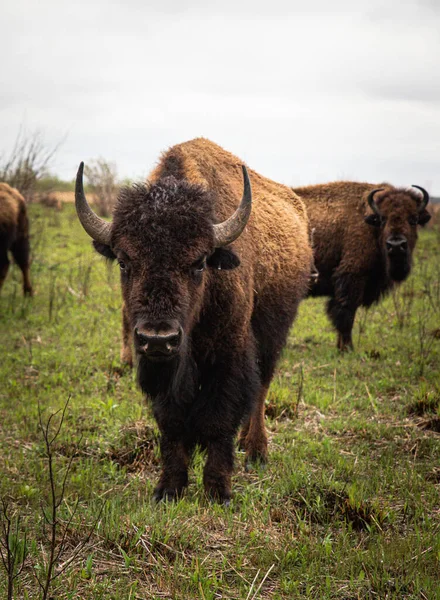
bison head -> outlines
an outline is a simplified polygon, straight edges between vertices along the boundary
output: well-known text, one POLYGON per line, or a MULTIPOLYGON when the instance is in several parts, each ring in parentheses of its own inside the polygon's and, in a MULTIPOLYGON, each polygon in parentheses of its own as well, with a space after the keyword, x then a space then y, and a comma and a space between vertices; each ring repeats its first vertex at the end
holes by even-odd
POLYGON ((382 188, 371 191, 368 196, 367 201, 373 213, 365 217, 366 223, 377 228, 379 232, 379 243, 385 259, 387 272, 393 281, 403 281, 411 271, 412 255, 417 239, 417 225, 425 225, 431 217, 426 209, 429 199, 429 194, 422 187, 413 185, 409 190, 390 188, 382 188), (420 198, 419 193, 411 188, 416 188, 422 192, 423 197, 420 198))
POLYGON ((170 176, 152 184, 141 184, 121 189, 111 224, 99 218, 88 205, 83 188, 83 162, 77 173, 75 199, 78 216, 85 230, 93 239, 95 250, 112 260, 117 260, 121 273, 122 292, 127 312, 133 330, 136 352, 145 359, 158 362, 170 361, 185 353, 186 341, 200 312, 208 279, 212 277, 211 269, 233 269, 241 263, 235 253, 227 246, 241 234, 247 224, 251 210, 251 187, 246 169, 243 165, 244 191, 240 205, 233 215, 224 222, 216 224, 213 211, 214 203, 211 193, 200 187, 170 176))

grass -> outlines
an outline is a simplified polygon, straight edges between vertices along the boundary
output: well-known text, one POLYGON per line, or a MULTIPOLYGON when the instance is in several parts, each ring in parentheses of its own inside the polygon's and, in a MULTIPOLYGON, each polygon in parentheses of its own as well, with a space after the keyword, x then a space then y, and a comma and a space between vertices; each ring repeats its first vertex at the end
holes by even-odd
MULTIPOLYGON (((15 598, 39 598, 35 573, 44 570, 47 557, 47 526, 41 510, 50 500, 44 441, 38 426, 38 403, 46 420, 70 399, 65 420, 52 449, 58 490, 67 466, 72 463, 59 516, 66 543, 64 561, 93 533, 79 555, 53 583, 51 595, 56 599, 239 598, 244 600, 294 598, 353 600, 362 598, 431 599, 440 597, 440 434, 440 238, 435 231, 421 232, 412 276, 394 294, 368 312, 359 310, 354 331, 355 352, 342 356, 336 350, 336 338, 325 315, 324 300, 313 299, 303 302, 269 392, 267 425, 270 441, 270 460, 267 469, 246 474, 240 452, 233 481, 233 501, 230 509, 208 503, 202 492, 203 455, 196 454, 187 493, 178 503, 155 506, 150 497, 160 466, 155 422, 136 385, 134 373, 120 367, 119 357, 121 304, 117 271, 95 254, 70 205, 58 214, 38 205, 30 206, 32 226, 34 299, 22 299, 19 272, 13 267, 0 296, 0 495, 8 500, 11 516, 20 515, 18 542, 26 537, 27 558, 15 589, 15 598)), ((6 580, 0 575, 0 597, 6 597, 6 580)))

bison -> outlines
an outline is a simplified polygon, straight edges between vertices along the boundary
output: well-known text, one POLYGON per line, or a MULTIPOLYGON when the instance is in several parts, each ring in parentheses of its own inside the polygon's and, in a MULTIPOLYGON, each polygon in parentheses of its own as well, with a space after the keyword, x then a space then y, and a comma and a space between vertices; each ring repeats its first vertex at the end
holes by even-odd
POLYGON ((179 498, 188 483, 188 469, 193 451, 197 445, 207 452, 203 481, 207 496, 228 504, 231 494, 231 477, 234 460, 234 438, 240 426, 244 425, 241 438, 248 462, 267 460, 267 440, 264 425, 264 402, 275 366, 300 302, 307 290, 313 256, 309 240, 308 221, 303 203, 289 188, 271 181, 244 167, 239 159, 206 139, 196 139, 173 147, 164 154, 147 182, 121 189, 111 223, 102 220, 90 209, 83 191, 83 163, 79 168, 76 185, 76 208, 80 220, 98 252, 119 264, 124 305, 125 340, 133 338, 137 357, 138 381, 142 390, 150 399, 161 436, 162 473, 153 495, 156 500, 179 498))
POLYGON ((30 257, 29 234, 29 226, 25 200, 18 190, 2 182, 0 185, 0 291, 7 275, 10 263, 8 253, 10 252, 23 274, 23 291, 25 295, 32 295, 33 291, 30 279, 30 257))
POLYGON ((417 238, 417 225, 425 225, 431 217, 426 209, 429 199, 428 193, 418 185, 407 189, 400 189, 387 184, 377 185, 353 182, 335 182, 327 184, 309 186, 292 189, 304 200, 313 232, 315 262, 319 275, 316 281, 310 284, 310 296, 328 296, 327 313, 338 333, 337 347, 342 351, 353 349, 352 330, 357 308, 361 306, 369 307, 376 302, 396 285, 407 278, 411 270, 413 253, 417 238))

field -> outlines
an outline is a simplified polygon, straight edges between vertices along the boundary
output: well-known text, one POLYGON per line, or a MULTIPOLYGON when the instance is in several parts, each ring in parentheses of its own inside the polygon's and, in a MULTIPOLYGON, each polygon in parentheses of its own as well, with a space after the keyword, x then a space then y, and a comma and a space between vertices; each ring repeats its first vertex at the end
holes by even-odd
MULTIPOLYGON (((151 495, 159 470, 156 426, 136 384, 135 374, 119 365, 120 299, 118 272, 97 255, 77 221, 73 206, 65 205, 62 212, 31 205, 34 299, 23 299, 18 268, 11 271, 0 296, 0 487, 2 528, 10 518, 9 548, 16 561, 13 598, 41 598, 44 594, 37 581, 45 582, 52 546, 54 579, 46 597, 61 599, 282 599, 434 599, 440 597, 440 240, 438 231, 421 231, 412 277, 380 305, 358 314, 354 332, 355 352, 341 356, 336 350, 336 337, 324 313, 325 300, 303 301, 267 400, 267 425, 270 441, 270 460, 266 468, 247 473, 238 450, 231 507, 226 508, 206 501, 201 483, 203 456, 196 454, 187 493, 178 503, 152 504, 151 495), (49 469, 53 474, 57 526, 52 526, 54 505, 49 469), (47 446, 42 432, 50 419, 47 446)), ((7 598, 7 574, 0 563, 0 598, 7 598)))

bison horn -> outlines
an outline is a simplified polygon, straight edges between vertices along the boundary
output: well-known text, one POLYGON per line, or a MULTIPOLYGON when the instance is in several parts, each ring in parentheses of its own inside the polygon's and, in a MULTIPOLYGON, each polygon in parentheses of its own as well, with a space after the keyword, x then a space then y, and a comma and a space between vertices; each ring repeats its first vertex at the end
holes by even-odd
POLYGON ((90 207, 85 196, 83 185, 83 176, 84 164, 82 161, 79 166, 76 179, 75 194, 75 204, 77 213, 80 221, 87 234, 94 240, 105 245, 109 245, 110 241, 111 224, 97 216, 90 207))
POLYGON ((377 188, 379 189, 372 190, 368 196, 367 200, 370 207, 376 215, 380 216, 380 212, 375 201, 374 200, 374 195, 379 192, 384 190, 383 189, 385 188, 377 188))
POLYGON ((430 198, 428 193, 425 189, 420 186, 416 185, 412 185, 413 188, 416 188, 421 191, 423 195, 423 199, 419 208, 419 212, 420 212, 425 209, 428 203, 430 198))
POLYGON ((240 205, 231 217, 221 223, 213 225, 215 240, 215 247, 221 247, 229 244, 238 238, 243 231, 250 217, 252 205, 252 194, 250 181, 246 167, 242 165, 244 188, 242 199, 240 205))

